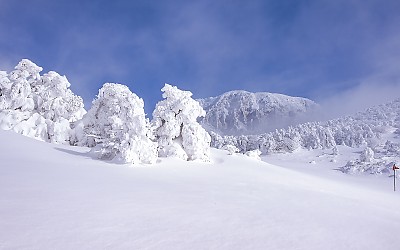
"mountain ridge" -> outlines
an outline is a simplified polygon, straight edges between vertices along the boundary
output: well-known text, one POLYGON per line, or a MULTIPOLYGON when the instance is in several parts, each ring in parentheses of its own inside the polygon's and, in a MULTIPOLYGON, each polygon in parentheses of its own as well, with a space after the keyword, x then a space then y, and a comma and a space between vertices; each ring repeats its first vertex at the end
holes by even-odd
POLYGON ((307 121, 312 114, 318 110, 319 105, 313 101, 309 99, 301 97, 295 97, 282 94, 265 92, 251 92, 243 90, 232 90, 224 93, 218 96, 205 98, 197 100, 206 112, 206 116, 201 120, 201 124, 208 130, 225 135, 232 135, 269 132, 275 129, 307 121))

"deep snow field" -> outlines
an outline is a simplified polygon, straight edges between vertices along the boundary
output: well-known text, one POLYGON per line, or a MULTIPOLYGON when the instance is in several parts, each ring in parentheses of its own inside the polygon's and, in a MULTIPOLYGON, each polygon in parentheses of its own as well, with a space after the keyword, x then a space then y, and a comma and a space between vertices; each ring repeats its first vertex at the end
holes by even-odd
POLYGON ((155 165, 121 165, 93 159, 88 153, 89 149, 44 143, 9 131, 0 131, 0 249, 308 249, 378 249, 393 250, 400 249, 400 182, 398 192, 393 192, 393 179, 387 176, 349 175, 336 170, 352 157, 357 157, 361 149, 339 148, 339 154, 333 162, 329 150, 300 150, 292 154, 265 155, 261 161, 239 154, 230 156, 226 151, 212 149, 212 163, 187 162, 179 159, 162 159, 155 165))

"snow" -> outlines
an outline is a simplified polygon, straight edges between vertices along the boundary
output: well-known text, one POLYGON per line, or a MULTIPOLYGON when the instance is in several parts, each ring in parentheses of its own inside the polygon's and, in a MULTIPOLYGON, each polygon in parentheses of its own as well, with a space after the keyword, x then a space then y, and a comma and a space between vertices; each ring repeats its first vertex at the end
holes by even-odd
POLYGON ((191 98, 192 92, 178 89, 176 86, 165 84, 161 90, 163 93, 163 100, 157 103, 153 114, 152 127, 155 137, 158 142, 158 155, 161 157, 178 157, 185 160, 209 161, 210 147, 211 137, 201 125, 197 122, 197 118, 205 115, 205 112, 198 102, 191 98))
POLYGON ((48 72, 41 77, 40 73, 43 69, 27 59, 22 59, 18 64, 13 71, 8 74, 4 71, 0 71, 0 129, 8 130, 12 130, 18 133, 41 140, 56 143, 70 144, 73 131, 71 127, 72 123, 80 119, 86 111, 83 107, 83 102, 82 98, 76 95, 69 89, 70 85, 67 78, 53 71, 48 72))
POLYGON ((94 147, 92 152, 99 159, 113 160, 125 163, 154 163, 157 158, 157 145, 147 135, 151 133, 149 121, 145 117, 143 100, 129 90, 127 86, 115 83, 105 83, 99 91, 97 97, 92 103, 92 107, 77 124, 75 131, 77 145, 94 147))
POLYGON ((310 122, 264 134, 254 135, 228 136, 221 136, 213 132, 210 133, 212 139, 211 146, 218 148, 223 148, 228 145, 234 146, 242 152, 260 149, 263 154, 272 154, 288 152, 292 152, 302 149, 318 149, 331 150, 333 154, 337 154, 335 147, 339 145, 343 145, 362 150, 360 157, 354 161, 348 161, 345 167, 341 165, 341 170, 345 172, 362 172, 372 174, 388 174, 394 162, 400 161, 400 98, 393 101, 374 107, 368 109, 355 115, 322 122, 310 122))
POLYGON ((400 249, 400 239, 397 235, 400 229, 400 194, 392 191, 392 178, 360 175, 347 175, 333 169, 344 164, 352 157, 359 157, 360 150, 337 145, 338 155, 333 155, 331 150, 298 150, 290 154, 279 154, 263 156, 263 162, 241 154, 228 155, 228 151, 211 149, 211 162, 186 161, 176 158, 162 158, 154 165, 132 165, 116 164, 92 158, 88 148, 51 144, 27 138, 12 132, 0 130, 0 249, 323 249, 400 249))
POLYGON ((270 132, 280 128, 301 123, 307 121, 312 120, 318 111, 319 106, 314 102, 306 98, 288 96, 282 94, 263 92, 254 93, 242 90, 237 90, 224 93, 220 96, 201 99, 197 99, 206 112, 206 116, 201 121, 202 126, 206 128, 208 131, 212 131, 222 135, 238 135, 270 132))

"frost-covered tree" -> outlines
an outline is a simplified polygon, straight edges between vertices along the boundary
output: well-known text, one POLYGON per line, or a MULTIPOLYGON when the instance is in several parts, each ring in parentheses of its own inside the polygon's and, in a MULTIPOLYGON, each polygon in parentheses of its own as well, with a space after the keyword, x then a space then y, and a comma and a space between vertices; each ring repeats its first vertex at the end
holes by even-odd
POLYGON ((32 111, 35 107, 35 106, 32 94, 32 85, 35 85, 36 82, 40 80, 40 73, 43 69, 32 62, 26 59, 22 59, 18 64, 13 71, 9 74, 9 78, 12 82, 11 90, 10 95, 12 101, 11 108, 15 110, 18 109, 22 111, 32 111))
POLYGON ((40 73, 43 69, 27 59, 23 59, 18 64, 13 71, 8 74, 4 71, 0 73, 0 128, 7 130, 13 130, 24 135, 55 143, 70 143, 72 135, 71 124, 75 121, 81 118, 86 111, 83 108, 83 100, 69 89, 70 85, 65 76, 61 76, 55 72, 50 72, 41 77, 40 73))
POLYGON ((362 151, 362 153, 360 155, 360 161, 363 162, 373 162, 374 158, 374 152, 371 148, 367 147, 362 151))
POLYGON ((239 149, 233 145, 228 145, 230 144, 223 146, 222 149, 228 151, 228 154, 231 155, 232 155, 239 152, 239 149))
POLYGON ((153 113, 153 117, 152 124, 158 144, 158 153, 160 157, 176 156, 185 160, 194 160, 209 161, 210 147, 210 143, 211 139, 209 134, 205 131, 197 121, 197 118, 205 115, 205 112, 198 102, 191 98, 192 92, 180 90, 175 86, 166 84, 162 89, 164 100, 158 102, 153 113))
POLYGON ((397 126, 399 118, 397 114, 398 106, 400 106, 400 100, 394 102, 388 107, 379 108, 379 112, 375 109, 373 113, 377 113, 382 115, 377 115, 372 120, 368 120, 371 115, 361 113, 354 117, 347 117, 328 121, 324 123, 316 122, 309 122, 284 129, 280 129, 273 132, 257 135, 226 136, 222 136, 212 133, 212 146, 219 148, 229 144, 235 145, 242 152, 259 149, 264 153, 291 152, 299 148, 314 149, 325 149, 334 147, 337 145, 343 145, 351 147, 358 147, 366 145, 371 146, 376 145, 380 135, 389 129, 388 126, 397 126))
POLYGON ((69 141, 71 136, 73 137, 70 124, 81 118, 86 112, 83 107, 84 106, 82 98, 76 95, 69 89, 70 84, 66 77, 59 75, 57 72, 51 71, 42 76, 40 80, 36 82, 33 86, 35 103, 37 112, 46 120, 48 137, 51 142, 61 143, 69 141))
POLYGON ((157 144, 150 140, 150 130, 149 121, 145 117, 143 100, 129 90, 128 86, 114 83, 105 83, 99 91, 97 97, 93 102, 91 108, 78 124, 76 129, 78 142, 79 145, 95 147, 91 150, 101 159, 113 160, 124 163, 154 163, 157 158, 157 144))
POLYGON ((256 150, 251 150, 246 152, 245 155, 250 156, 248 157, 254 158, 258 160, 261 160, 260 156, 262 152, 258 149, 254 149, 256 150))
POLYGON ((74 94, 69 88, 70 84, 65 76, 60 76, 57 72, 51 71, 48 73, 44 74, 39 84, 36 85, 36 100, 38 112, 45 118, 56 122, 63 119, 73 122, 81 118, 85 112, 83 109, 83 101, 81 97, 74 94))
POLYGON ((8 75, 6 71, 0 71, 0 110, 4 110, 9 109, 11 104, 10 93, 12 84, 8 77, 8 75))

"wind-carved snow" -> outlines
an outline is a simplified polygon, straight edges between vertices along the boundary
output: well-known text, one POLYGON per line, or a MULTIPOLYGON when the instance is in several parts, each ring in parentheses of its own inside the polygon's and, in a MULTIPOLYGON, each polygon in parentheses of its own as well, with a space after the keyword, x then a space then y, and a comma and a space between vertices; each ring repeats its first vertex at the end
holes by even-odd
POLYGON ((273 131, 274 129, 304 122, 317 110, 318 106, 315 102, 305 98, 288 96, 286 95, 262 92, 258 93, 253 93, 241 90, 242 91, 231 91, 216 97, 212 97, 198 100, 207 113, 205 117, 201 120, 201 124, 208 130, 216 132, 220 134, 232 135, 243 134, 252 134, 273 131))

